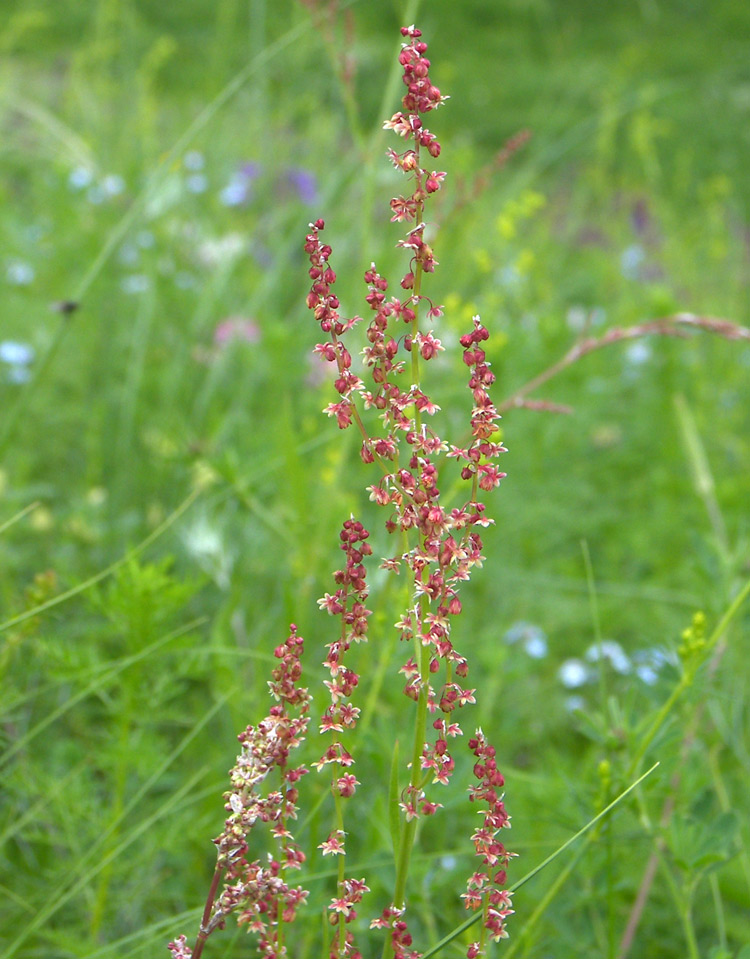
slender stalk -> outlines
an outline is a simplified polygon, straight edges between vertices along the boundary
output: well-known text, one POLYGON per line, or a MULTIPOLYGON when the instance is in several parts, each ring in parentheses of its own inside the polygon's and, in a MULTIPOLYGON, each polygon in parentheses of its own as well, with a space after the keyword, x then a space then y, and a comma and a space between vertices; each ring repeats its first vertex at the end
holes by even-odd
POLYGON ((590 338, 580 341, 556 362, 496 405, 501 413, 513 408, 526 406, 542 409, 550 409, 569 413, 569 409, 539 401, 533 402, 525 399, 530 393, 591 352, 627 340, 653 335, 683 337, 687 335, 683 328, 695 328, 721 336, 729 340, 750 340, 750 329, 721 318, 684 313, 678 313, 641 324, 628 327, 613 328, 599 338, 590 338))
MULTIPOLYGON (((675 704, 684 692, 692 683, 694 674, 693 670, 685 671, 669 697, 659 710, 647 732, 642 738, 628 768, 628 774, 632 775, 638 767, 648 749, 672 710, 675 704)), ((748 580, 728 608, 706 642, 705 649, 707 653, 714 648, 750 594, 750 580, 748 580)))
MULTIPOLYGON (((617 955, 619 959, 626 959, 631 949, 656 876, 657 868, 662 860, 666 845, 663 836, 657 836, 654 848, 645 867, 638 891, 621 938, 617 955)), ((701 701, 695 710, 681 742, 679 765, 670 782, 670 790, 662 807, 659 823, 662 833, 670 822, 675 806, 684 766, 689 760, 696 736, 702 722, 705 702, 701 701)), ((747 595, 748 587, 740 594, 717 626, 707 643, 707 649, 715 648, 709 666, 710 674, 716 673, 724 647, 718 644, 731 619, 730 612, 740 608, 743 595, 747 595)), ((657 717, 663 722, 668 714, 667 705, 672 706, 683 688, 681 681, 657 717)), ((747 876, 750 876, 747 856, 741 858, 747 876)), ((656 720, 650 731, 649 741, 653 741, 656 731, 656 720)), ((721 790, 717 789, 718 795, 722 795, 721 790)))
POLYGON ((707 513, 725 580, 728 574, 732 564, 732 553, 724 520, 716 493, 715 483, 704 447, 692 412, 684 396, 679 394, 673 398, 687 456, 693 475, 696 492, 703 503, 707 513))
POLYGON ((221 880, 224 872, 223 867, 217 863, 214 872, 208 894, 195 944, 193 948, 193 959, 200 959, 204 945, 212 929, 210 924, 212 911, 221 880))
MULTIPOLYGON (((336 932, 337 940, 337 949, 340 959, 344 959, 346 951, 346 918, 343 912, 339 912, 336 932)), ((344 822, 343 801, 335 784, 335 775, 332 787, 334 799, 336 826, 342 835, 344 834, 344 822)), ((344 856, 338 856, 338 863, 337 886, 339 896, 343 896, 344 883, 346 876, 346 865, 344 856)))
POLYGON ((4 533, 10 527, 21 520, 25 516, 36 509, 40 506, 40 501, 34 501, 19 511, 7 520, 1 523, 0 524, 0 534, 4 533))
MULTIPOLYGON (((416 343, 419 332, 419 309, 421 301, 421 291, 423 272, 422 263, 418 259, 414 273, 414 311, 415 315, 411 325, 412 346, 411 354, 412 385, 420 386, 420 353, 416 343)), ((416 214, 415 218, 418 223, 422 222, 424 214, 424 200, 419 200, 416 205, 416 214)), ((415 409, 415 420, 418 430, 421 425, 421 418, 419 409, 415 409)), ((418 193, 422 187, 422 175, 420 171, 417 178, 416 188, 418 193)), ((415 143, 414 151, 417 158, 417 169, 421 170, 419 163, 419 144, 415 143)))
MULTIPOLYGON (((420 687, 415 718, 410 780, 410 799, 415 799, 422 780, 421 760, 426 736, 429 676, 429 649, 421 643, 421 627, 427 608, 426 600, 421 596, 419 606, 420 614, 418 627, 414 637, 416 658, 419 664, 420 687)), ((397 861, 396 877, 393 902, 397 908, 405 907, 406 891, 411 855, 416 835, 418 821, 416 816, 405 822, 401 834, 401 841, 397 861)), ((411 325, 412 346, 411 359, 412 385, 418 387, 420 383, 420 354, 417 342, 419 330, 419 309, 423 271, 422 264, 417 261, 414 277, 414 318, 411 325)), ((416 221, 421 222, 425 206, 421 201, 417 204, 416 221)), ((421 412, 415 407, 414 418, 417 431, 421 426, 421 412)), ((418 144, 415 148, 418 164, 419 150, 418 144)), ((418 179, 417 189, 422 186, 418 179)))
MULTIPOLYGON (((421 758, 427 730, 427 687, 429 672, 429 651, 427 647, 421 647, 419 654, 420 680, 420 688, 415 719, 410 778, 410 798, 415 797, 422 784, 421 758)), ((394 891, 394 905, 398 908, 403 908, 405 904, 408 875, 412 851, 416 834, 418 820, 415 816, 405 822, 401 834, 401 841, 397 861, 396 879, 394 891)), ((415 638, 415 643, 420 643, 418 634, 415 638)))
POLYGON ((662 850, 657 850, 662 868, 662 872, 674 902, 680 921, 687 948, 687 959, 700 959, 700 954, 692 920, 691 893, 681 893, 670 868, 663 855, 662 850))
POLYGON ((569 860, 565 867, 558 875, 542 897, 538 901, 532 913, 526 917, 523 925, 517 936, 504 954, 503 959, 511 959, 529 938, 545 914, 550 904, 573 872, 592 841, 592 837, 588 836, 586 841, 569 860))
MULTIPOLYGON (((286 804, 284 800, 281 805, 280 816, 282 829, 280 867, 280 878, 285 884, 287 870, 286 866, 287 858, 286 854, 288 845, 286 804)), ((281 895, 277 903, 277 915, 276 919, 278 951, 280 955, 284 955, 284 923, 283 919, 284 905, 281 895)), ((286 766, 282 764, 279 768, 280 778, 280 789, 283 795, 286 791, 286 780, 285 776, 286 766)))

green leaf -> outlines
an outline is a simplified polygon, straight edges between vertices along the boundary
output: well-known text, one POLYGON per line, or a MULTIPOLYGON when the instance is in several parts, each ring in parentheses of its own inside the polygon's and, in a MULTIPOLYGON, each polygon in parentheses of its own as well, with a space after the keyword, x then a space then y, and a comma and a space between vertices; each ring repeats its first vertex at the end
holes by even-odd
POLYGON ((686 871, 700 870, 728 860, 733 854, 733 848, 739 829, 739 822, 736 812, 729 810, 714 817, 698 820, 691 817, 675 818, 671 832, 670 844, 673 851, 675 864, 686 871))
POLYGON ((732 953, 728 951, 725 947, 719 946, 713 946, 709 952, 708 959, 732 959, 732 953))

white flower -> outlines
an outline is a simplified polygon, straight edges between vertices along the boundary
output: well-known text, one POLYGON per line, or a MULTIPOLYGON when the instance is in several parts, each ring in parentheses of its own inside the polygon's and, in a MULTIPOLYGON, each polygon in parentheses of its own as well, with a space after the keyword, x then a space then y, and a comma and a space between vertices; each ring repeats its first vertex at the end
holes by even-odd
POLYGON ((632 668, 631 661, 620 645, 620 644, 612 640, 604 640, 599 643, 592 644, 587 650, 585 654, 586 660, 592 663, 596 663, 604 660, 608 660, 613 669, 620 674, 626 674, 630 672, 632 668))
POLYGON ((541 627, 524 621, 518 621, 511 626, 503 637, 506 643, 511 644, 521 642, 525 652, 534 659, 541 659, 547 655, 548 649, 547 637, 541 627))
POLYGON ((205 159, 202 153, 196 150, 192 150, 185 154, 183 158, 183 164, 186 169, 193 171, 199 171, 203 169, 205 164, 205 159))
POLYGON ((644 248, 639 244, 634 244, 627 247, 620 256, 620 266, 623 276, 628 279, 638 279, 641 274, 641 267, 645 261, 646 255, 644 248))
POLYGON ((576 694, 566 698, 565 703, 565 707, 568 712, 584 711, 585 707, 585 701, 583 697, 576 694))
POLYGON ((125 189, 125 182, 123 178, 116 174, 108 174, 101 180, 101 189, 106 196, 115 196, 121 194, 125 189))
POLYGON ((545 657, 548 651, 548 647, 546 639, 540 630, 540 632, 527 638, 524 642, 524 650, 529 656, 535 659, 540 659, 545 657))
POLYGON ((638 366, 647 362, 652 357, 652 350, 650 345, 646 342, 642 340, 638 340, 631 343, 624 351, 625 358, 628 363, 634 366, 638 366))
POLYGON ((187 550, 206 573, 211 576, 221 589, 227 589, 231 581, 231 574, 234 564, 234 554, 227 548, 220 530, 204 516, 197 519, 183 534, 183 541, 187 550))
POLYGON ((221 190, 220 195, 220 200, 223 205, 230 207, 242 205, 248 199, 249 191, 247 182, 238 178, 233 178, 228 185, 221 190))
POLYGON ((248 245, 245 238, 240 232, 233 232, 217 238, 205 240, 198 248, 198 257, 205 266, 216 266, 229 265, 246 251, 248 245))
POLYGON ((78 166, 73 169, 69 175, 68 179, 68 183, 71 189, 78 190, 88 187, 93 182, 93 173, 90 168, 83 166, 78 166))
POLYGON ((669 655, 662 649, 655 647, 637 651, 633 656, 635 672, 639 679, 647 685, 654 685, 657 681, 660 669, 666 664, 675 661, 673 657, 669 655))
POLYGON ((196 194, 204 193, 208 187, 208 179, 203 173, 194 173, 186 178, 185 184, 187 191, 196 194))
POLYGON ((6 270, 7 281, 14 285, 23 286, 28 285, 35 279, 35 273, 34 269, 29 263, 18 260, 10 263, 6 270))
POLYGON ((4 341, 0 343, 0 361, 16 366, 24 366, 30 364, 34 358, 34 350, 30 345, 16 341, 4 341))
POLYGON ((145 292, 150 288, 151 282, 148 276, 141 274, 132 274, 123 278, 120 285, 123 292, 129 294, 137 294, 145 292))
POLYGON ((562 685, 569 689, 579 688, 587 683, 591 677, 591 672, 588 666, 580 659, 572 658, 563 662, 558 671, 558 676, 562 685))

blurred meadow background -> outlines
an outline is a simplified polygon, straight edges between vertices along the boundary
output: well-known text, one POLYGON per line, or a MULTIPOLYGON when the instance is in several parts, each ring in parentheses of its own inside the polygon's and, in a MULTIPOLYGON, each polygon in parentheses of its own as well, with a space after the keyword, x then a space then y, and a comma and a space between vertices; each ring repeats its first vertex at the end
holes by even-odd
MULTIPOLYGON (((686 311, 750 326, 750 6, 742 0, 641 0, 627 4, 542 0, 317 3, 286 0, 2 0, 0 15, 0 443, 1 617, 0 958, 166 956, 166 940, 195 930, 213 868, 226 772, 235 759, 237 732, 265 715, 271 652, 294 621, 307 640, 308 682, 318 695, 328 622, 315 605, 339 563, 337 529, 352 510, 372 529, 376 556, 390 549, 364 489, 375 477, 358 459, 358 438, 321 414, 333 391, 310 354, 319 333, 304 305, 309 283, 302 245, 309 221, 324 216, 344 312, 365 311, 363 273, 372 260, 394 280, 405 268, 387 201, 402 189, 384 155, 393 138, 380 125, 400 106, 399 26, 416 21, 429 44, 433 78, 452 99, 433 118, 448 179, 432 211, 438 269, 425 291, 446 309, 439 335, 453 343, 479 312, 489 329, 496 398, 508 397, 584 337, 686 311), (530 140, 501 167, 498 152, 523 129, 530 140)), ((478 691, 475 719, 495 741, 506 778, 514 881, 544 859, 618 793, 644 730, 678 683, 680 636, 700 609, 711 631, 750 575, 750 342, 692 330, 687 337, 634 339, 591 353, 531 395, 572 409, 568 415, 514 408, 504 416, 507 478, 491 498, 485 564, 466 591, 457 645, 469 658, 478 691)), ((497 955, 732 957, 750 940, 748 613, 744 608, 723 637, 722 651, 680 697, 640 766, 663 764, 574 865, 575 847, 517 892, 510 936, 497 955), (630 947, 620 945, 653 850, 659 863, 630 947)), ((375 574, 372 643, 359 651, 362 683, 357 774, 369 776, 349 866, 374 889, 367 920, 381 911, 392 872, 385 786, 403 701, 394 599, 375 574)), ((410 891, 411 920, 423 950, 463 919, 458 893, 471 866, 471 812, 459 773, 444 808, 425 829, 410 891)), ((294 948, 297 959, 320 954, 321 909, 334 893, 331 865, 313 853, 307 924, 294 948)), ((462 364, 451 358, 428 369, 431 390, 458 436, 467 415, 462 364)), ((331 828, 325 785, 308 776, 313 811, 297 829, 313 850, 331 828)), ((230 928, 206 945, 210 957, 254 955, 253 939, 230 928)), ((372 955, 379 940, 362 931, 372 955)))

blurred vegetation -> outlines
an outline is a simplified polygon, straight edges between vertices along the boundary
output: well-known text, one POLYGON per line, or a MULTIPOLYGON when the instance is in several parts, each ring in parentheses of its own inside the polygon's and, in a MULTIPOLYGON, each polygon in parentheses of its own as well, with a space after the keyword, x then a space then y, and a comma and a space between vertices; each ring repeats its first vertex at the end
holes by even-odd
MULTIPOLYGON (((362 492, 373 478, 359 463, 357 441, 319 413, 331 396, 309 356, 317 331, 303 305, 308 284, 302 242, 309 219, 325 217, 344 310, 364 311, 362 272, 372 260, 394 279, 404 269, 387 203, 398 183, 383 156, 391 141, 379 127, 398 108, 398 26, 417 20, 430 45, 434 77, 452 100, 433 118, 448 179, 435 212, 438 269, 426 292, 446 309, 441 335, 449 344, 479 311, 488 327, 498 397, 510 395, 584 336, 685 310, 749 325, 750 193, 750 7, 739 0, 644 0, 626 5, 530 0, 341 4, 333 22, 290 0, 188 0, 170 5, 149 0, 4 0, 0 22, 0 276, 3 298, 0 340, 32 353, 0 352, 0 453, 2 746, 0 958, 157 956, 167 940, 196 927, 211 871, 226 771, 234 760, 237 731, 264 715, 270 652, 293 620, 307 639, 310 685, 320 680, 327 623, 315 606, 337 564, 337 527, 353 510, 375 531, 383 521, 362 492), (524 128, 533 137, 502 169, 486 175, 505 142, 524 128)), ((517 880, 618 793, 641 735, 678 680, 680 636, 699 608, 713 628, 750 573, 750 344, 701 333, 683 339, 651 338, 598 350, 551 381, 534 396, 574 408, 570 416, 513 409, 505 418, 506 479, 492 501, 484 567, 471 583, 456 640, 478 676, 477 720, 494 739, 506 774, 517 880), (631 665, 593 678, 596 640, 615 641, 631 665), (572 691, 561 682, 562 665, 580 659, 590 681, 572 691)), ((719 657, 699 672, 647 754, 661 769, 590 847, 524 939, 521 931, 562 868, 558 862, 518 892, 510 948, 524 955, 614 957, 652 849, 662 857, 631 954, 683 958, 689 927, 700 956, 733 956, 750 938, 746 783, 749 769, 745 610, 731 626, 719 657), (672 798, 675 814, 660 828, 661 806, 672 798)), ((373 642, 361 651, 364 707, 357 770, 372 770, 350 867, 367 875, 379 913, 391 881, 385 787, 392 743, 402 719, 393 589, 376 579, 373 642)), ((470 867, 470 812, 458 787, 423 833, 412 902, 419 943, 436 942, 463 918, 457 896, 470 867)), ((461 362, 448 359, 428 371, 446 423, 460 436, 467 410, 461 362)), ((320 949, 314 911, 332 895, 328 864, 313 855, 310 936, 298 944, 300 959, 320 949)), ((252 955, 252 942, 231 931, 211 937, 206 955, 252 955)), ((300 824, 301 839, 313 848, 330 827, 325 805, 300 824)), ((309 809, 324 787, 310 775, 309 809)))

